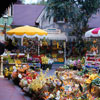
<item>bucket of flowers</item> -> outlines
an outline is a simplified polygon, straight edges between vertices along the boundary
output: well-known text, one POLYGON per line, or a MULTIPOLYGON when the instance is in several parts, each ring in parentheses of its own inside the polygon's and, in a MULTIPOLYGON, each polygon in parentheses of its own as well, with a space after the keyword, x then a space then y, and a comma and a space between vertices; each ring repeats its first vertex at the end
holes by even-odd
POLYGON ((29 68, 29 65, 20 65, 16 64, 16 66, 13 66, 13 71, 11 76, 14 83, 19 86, 19 83, 21 79, 26 73, 26 72, 29 68))
POLYGON ((37 78, 38 74, 38 73, 32 70, 27 70, 26 73, 25 77, 24 75, 23 77, 20 81, 19 84, 21 88, 22 88, 24 92, 30 95, 32 95, 31 91, 29 89, 29 85, 31 84, 32 80, 35 80, 37 78))
POLYGON ((59 78, 57 74, 57 78, 56 76, 47 76, 46 74, 48 70, 48 68, 45 73, 45 74, 41 71, 39 76, 34 80, 32 80, 31 84, 29 86, 29 90, 31 90, 32 94, 32 100, 48 100, 46 99, 51 100, 55 99, 53 100, 59 100, 60 97, 64 90, 64 88, 62 86, 63 83, 62 82, 59 78))

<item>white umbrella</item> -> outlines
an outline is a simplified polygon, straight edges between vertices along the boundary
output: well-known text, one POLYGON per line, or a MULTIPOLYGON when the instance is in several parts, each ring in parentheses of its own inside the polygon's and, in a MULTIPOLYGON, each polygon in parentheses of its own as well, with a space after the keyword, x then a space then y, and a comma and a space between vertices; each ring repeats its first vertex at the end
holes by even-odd
POLYGON ((100 28, 95 28, 93 29, 92 29, 88 31, 85 33, 85 37, 100 37, 100 28))

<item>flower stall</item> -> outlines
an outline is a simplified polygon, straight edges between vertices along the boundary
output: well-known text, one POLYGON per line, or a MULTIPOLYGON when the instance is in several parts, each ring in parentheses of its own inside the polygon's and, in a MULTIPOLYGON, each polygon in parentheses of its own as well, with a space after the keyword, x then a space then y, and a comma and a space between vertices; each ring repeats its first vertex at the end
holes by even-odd
POLYGON ((41 40, 40 53, 40 54, 44 54, 49 57, 53 59, 54 61, 54 63, 58 64, 62 64, 66 62, 66 43, 68 39, 67 38, 66 34, 61 32, 61 30, 59 29, 53 28, 49 28, 51 29, 46 29, 44 30, 48 32, 47 38, 46 36, 46 39, 41 40))
MULTIPOLYGON (((54 75, 51 76, 47 75, 50 67, 47 67, 49 63, 51 66, 54 60, 50 59, 46 56, 42 55, 41 58, 41 67, 44 66, 47 68, 43 67, 47 70, 45 72, 41 69, 40 68, 40 72, 36 72, 34 68, 32 68, 32 66, 27 63, 26 64, 22 64, 19 59, 14 60, 15 64, 15 65, 8 67, 10 68, 5 68, 4 73, 5 78, 11 79, 12 80, 14 84, 18 85, 31 99, 32 100, 68 100, 66 99, 73 100, 99 100, 100 98, 100 71, 98 71, 98 69, 91 68, 91 69, 84 66, 85 64, 85 57, 80 58, 71 58, 67 59, 67 65, 61 66, 58 67, 60 68, 57 68, 54 74, 54 75)), ((29 60, 27 61, 30 62, 34 61, 36 64, 38 61, 38 59, 32 60, 37 57, 36 56, 32 58, 27 59, 29 60)))
MULTIPOLYGON (((45 31, 41 29, 35 27, 29 26, 20 26, 22 27, 18 27, 11 30, 7 32, 7 37, 12 39, 16 38, 20 38, 21 40, 21 44, 23 48, 23 50, 19 50, 19 53, 18 54, 23 51, 24 55, 25 55, 21 60, 25 61, 22 63, 27 63, 29 64, 30 62, 31 66, 35 67, 36 65, 37 67, 35 68, 40 68, 41 66, 40 67, 40 62, 38 62, 38 65, 36 60, 33 56, 37 55, 35 56, 39 56, 40 54, 40 39, 42 39, 46 37, 48 33, 45 31)), ((17 57, 18 59, 20 58, 18 57, 17 57)))
POLYGON ((100 67, 100 60, 99 62, 100 58, 99 60, 100 56, 100 53, 99 55, 100 49, 100 40, 99 42, 100 34, 100 28, 96 28, 88 30, 85 34, 85 37, 89 39, 89 40, 93 40, 93 44, 90 50, 90 51, 87 52, 86 57, 86 65, 89 66, 100 67))
POLYGON ((44 70, 48 68, 51 69, 52 67, 52 63, 53 65, 54 60, 46 56, 42 56, 41 59, 41 65, 43 70, 44 68, 44 70))
POLYGON ((5 75, 7 75, 7 70, 11 77, 10 79, 12 79, 14 83, 15 84, 19 85, 23 91, 31 97, 31 100, 65 100, 69 99, 71 100, 75 99, 77 100, 81 100, 85 99, 94 100, 94 99, 99 100, 100 96, 99 94, 100 92, 100 77, 96 70, 96 69, 91 70, 86 68, 87 67, 82 67, 81 72, 80 70, 76 70, 70 69, 70 66, 65 65, 56 70, 53 76, 48 76, 47 74, 49 71, 49 69, 46 70, 44 74, 42 68, 39 73, 39 74, 30 68, 30 66, 26 65, 21 66, 17 64, 15 65, 17 66, 13 66, 10 70, 5 69, 5 75))
MULTIPOLYGON (((21 45, 23 45, 23 41, 24 42, 24 45, 29 46, 26 38, 25 41, 22 40, 25 40, 23 38, 25 37, 31 39, 32 40, 32 38, 37 38, 35 39, 40 40, 42 37, 42 39, 47 36, 48 33, 45 31, 41 29, 34 27, 30 26, 26 25, 28 26, 24 26, 18 27, 8 31, 7 33, 7 37, 13 39, 11 38, 17 37, 15 38, 20 38, 21 40, 21 45)), ((38 52, 38 56, 39 54, 39 41, 35 42, 35 41, 30 41, 31 44, 34 43, 37 44, 38 48, 38 51, 37 49, 38 52), (32 42, 33 43, 31 43, 31 42, 32 42)), ((34 48, 33 45, 32 46, 30 45, 31 46, 30 50, 32 48, 33 49, 34 48)), ((29 51, 28 50, 28 52, 29 52, 29 51)))

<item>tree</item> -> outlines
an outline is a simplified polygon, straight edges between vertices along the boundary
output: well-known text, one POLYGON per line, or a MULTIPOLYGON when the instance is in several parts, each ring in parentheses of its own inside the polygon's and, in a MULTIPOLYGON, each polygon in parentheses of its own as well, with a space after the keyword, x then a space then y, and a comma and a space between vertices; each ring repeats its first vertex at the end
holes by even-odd
POLYGON ((85 47, 81 45, 84 45, 84 42, 82 40, 82 36, 88 28, 88 22, 89 18, 99 10, 100 6, 100 0, 48 0, 47 3, 46 9, 47 11, 47 18, 51 19, 51 17, 58 18, 62 18, 60 19, 64 18, 66 19, 68 24, 71 28, 72 31, 69 33, 75 35, 77 37, 77 41, 75 46, 74 46, 77 50, 75 51, 78 51, 78 54, 81 55, 84 48, 85 47))
POLYGON ((47 12, 47 16, 50 20, 51 17, 58 18, 58 17, 62 18, 65 18, 71 27, 72 29, 71 33, 72 33, 78 37, 80 38, 84 32, 88 27, 88 21, 91 16, 99 10, 98 8, 100 8, 100 0, 48 0, 47 2, 47 6, 46 8, 47 12))

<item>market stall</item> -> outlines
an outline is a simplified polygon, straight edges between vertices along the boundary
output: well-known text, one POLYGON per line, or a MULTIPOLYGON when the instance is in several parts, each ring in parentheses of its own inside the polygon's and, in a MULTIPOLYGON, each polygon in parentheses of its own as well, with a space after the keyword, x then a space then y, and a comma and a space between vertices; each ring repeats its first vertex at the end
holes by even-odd
MULTIPOLYGON (((69 58, 71 59, 67 59, 67 64, 63 66, 60 66, 57 68, 52 76, 47 75, 48 72, 49 74, 49 69, 47 69, 45 73, 41 69, 39 74, 32 69, 30 68, 32 67, 27 64, 25 64, 23 65, 22 63, 18 64, 19 63, 17 60, 15 66, 7 68, 4 71, 5 78, 11 79, 14 83, 15 84, 17 84, 26 94, 30 96, 31 100, 99 100, 100 98, 100 70, 98 71, 97 69, 93 68, 87 68, 83 65, 85 65, 85 58, 83 57, 81 58, 76 59, 69 58)), ((43 55, 41 58, 42 62, 42 64, 46 65, 49 61, 48 57, 47 57, 43 55)))
MULTIPOLYGON (((55 74, 52 76, 48 76, 47 73, 49 72, 48 68, 44 74, 42 70, 41 71, 39 74, 36 72, 30 69, 30 67, 26 64, 27 65, 17 66, 17 65, 12 68, 8 69, 10 70, 5 69, 4 74, 5 72, 5 76, 9 79, 9 75, 10 77, 10 78, 14 83, 15 84, 19 86, 25 93, 26 94, 32 99, 30 100, 47 100, 49 99, 54 100, 52 99, 61 100, 68 100, 66 99, 75 100, 73 99, 80 100, 99 100, 100 98, 100 77, 98 72, 97 74, 97 71, 93 69, 93 70, 85 68, 84 66, 81 70, 82 71, 77 70, 73 70, 71 66, 60 66, 60 67, 56 69, 55 74)), ((71 62, 70 64, 72 64, 71 62)), ((77 68, 77 65, 76 66, 77 68)))
MULTIPOLYGON (((48 33, 45 31, 41 29, 35 27, 29 26, 21 26, 23 27, 18 27, 7 32, 7 37, 10 38, 17 37, 15 38, 20 38, 21 40, 21 45, 23 45, 23 39, 24 37, 29 38, 36 38, 36 36, 38 40, 47 36, 48 33)), ((39 42, 38 44, 38 55, 39 53, 39 42)))
POLYGON ((47 38, 45 40, 41 40, 41 44, 40 51, 41 54, 45 54, 50 57, 54 59, 55 63, 66 63, 66 47, 67 35, 66 37, 65 33, 61 33, 61 30, 57 29, 53 29, 55 28, 51 29, 46 29, 44 30, 48 32, 47 38))
POLYGON ((40 50, 40 44, 39 46, 40 39, 42 39, 46 37, 48 33, 45 31, 41 29, 35 27, 29 26, 20 26, 22 27, 18 27, 11 30, 7 32, 7 37, 11 39, 16 38, 22 39, 21 40, 21 46, 23 46, 24 50, 23 48, 23 52, 20 50, 19 49, 18 54, 21 52, 24 53, 26 59, 23 60, 26 60, 27 59, 26 63, 33 63, 31 64, 35 63, 39 63, 41 62, 37 62, 37 61, 34 57, 34 60, 33 57, 34 55, 39 56, 40 50), (30 60, 31 58, 32 60, 30 60))
POLYGON ((85 64, 89 66, 93 65, 92 66, 100 67, 100 53, 99 55, 100 49, 100 40, 99 42, 100 34, 100 28, 95 28, 93 29, 92 29, 88 31, 85 33, 85 37, 91 39, 89 40, 93 41, 93 43, 91 47, 90 51, 87 51, 86 56, 85 64))

